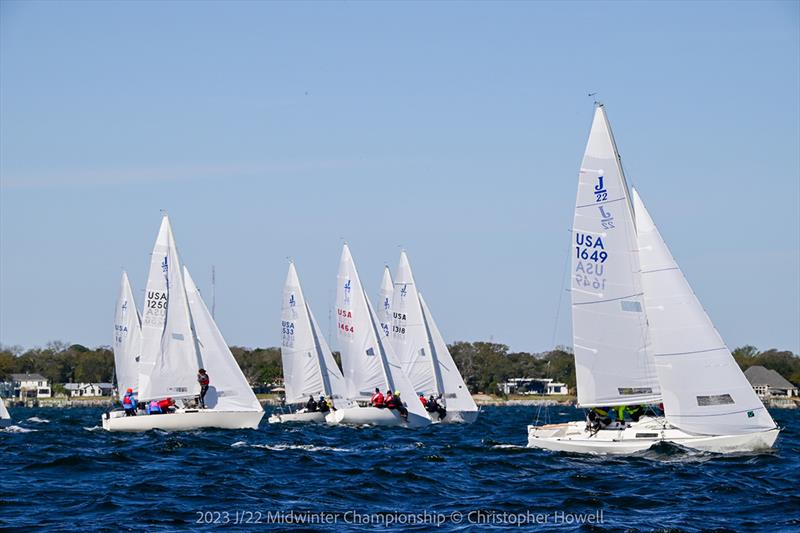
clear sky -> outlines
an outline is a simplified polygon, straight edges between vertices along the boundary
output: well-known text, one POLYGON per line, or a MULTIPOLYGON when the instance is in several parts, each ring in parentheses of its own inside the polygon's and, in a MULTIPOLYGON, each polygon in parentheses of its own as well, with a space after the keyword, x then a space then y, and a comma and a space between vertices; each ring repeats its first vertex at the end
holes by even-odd
POLYGON ((797 2, 515 2, 511 3, 269 2, 4 2, 0 3, 0 343, 30 347, 56 340, 93 345, 110 344, 121 267, 128 269, 140 306, 149 258, 163 209, 169 211, 183 259, 208 299, 212 264, 217 271, 217 320, 230 345, 278 346, 280 298, 289 256, 294 258, 310 305, 327 332, 342 239, 348 240, 369 295, 375 297, 385 262, 395 269, 401 245, 407 249, 418 282, 447 341, 495 339, 517 350, 540 351, 572 341, 564 279, 579 166, 592 117, 592 91, 605 103, 629 179, 636 185, 684 273, 728 344, 800 350, 800 12, 797 2))

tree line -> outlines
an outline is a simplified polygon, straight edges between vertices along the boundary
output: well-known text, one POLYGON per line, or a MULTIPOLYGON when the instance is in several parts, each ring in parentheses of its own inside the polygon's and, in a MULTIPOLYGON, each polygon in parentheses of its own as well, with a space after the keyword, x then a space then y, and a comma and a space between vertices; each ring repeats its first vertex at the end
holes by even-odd
MULTIPOLYGON (((489 342, 458 342, 448 345, 452 356, 471 392, 497 393, 497 384, 515 377, 548 378, 565 383, 572 389, 576 384, 574 358, 569 348, 561 347, 543 353, 512 352, 507 345, 489 342)), ((50 380, 56 393, 60 391, 59 384, 70 382, 113 382, 114 367, 113 352, 109 347, 103 346, 92 349, 82 345, 51 342, 44 347, 25 350, 17 347, 0 347, 0 379, 7 380, 12 373, 38 373, 50 380)), ((232 346, 231 351, 251 385, 258 387, 274 383, 282 378, 280 348, 249 348, 232 346)), ((773 349, 762 351, 748 345, 733 350, 734 358, 743 370, 754 365, 760 365, 778 372, 796 385, 800 385, 800 357, 791 352, 773 349)))

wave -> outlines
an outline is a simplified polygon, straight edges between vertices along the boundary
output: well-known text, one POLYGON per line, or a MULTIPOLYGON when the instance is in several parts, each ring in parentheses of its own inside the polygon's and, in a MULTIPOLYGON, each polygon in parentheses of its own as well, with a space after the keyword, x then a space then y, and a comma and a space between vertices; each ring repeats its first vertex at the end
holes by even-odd
POLYGON ((9 433, 27 433, 39 431, 35 429, 21 427, 16 425, 12 425, 2 429, 1 431, 9 433))
POLYGON ((315 452, 320 451, 342 452, 343 453, 355 452, 356 450, 349 448, 342 448, 327 446, 320 446, 308 444, 301 445, 297 444, 276 444, 272 445, 266 444, 252 444, 242 441, 238 441, 230 445, 233 447, 246 447, 266 449, 273 451, 300 450, 315 452))
POLYGON ((50 423, 50 421, 46 419, 43 419, 35 416, 33 417, 29 417, 26 421, 37 423, 50 423))

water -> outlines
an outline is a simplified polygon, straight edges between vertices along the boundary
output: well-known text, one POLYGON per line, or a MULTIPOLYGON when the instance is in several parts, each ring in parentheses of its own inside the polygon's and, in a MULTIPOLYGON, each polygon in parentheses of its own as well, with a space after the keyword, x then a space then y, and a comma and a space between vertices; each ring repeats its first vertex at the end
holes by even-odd
MULTIPOLYGON (((265 418, 259 430, 226 431, 216 430, 181 433, 110 434, 99 428, 100 408, 12 409, 17 425, 0 432, 0 526, 28 530, 34 525, 51 531, 145 529, 149 531, 289 529, 292 525, 266 525, 281 511, 283 519, 323 519, 323 515, 303 514, 325 512, 329 525, 293 526, 303 530, 430 531, 442 520, 439 531, 475 531, 475 520, 500 522, 484 528, 503 529, 523 520, 530 521, 521 530, 568 531, 800 531, 800 496, 796 479, 800 469, 800 410, 773 410, 773 416, 785 429, 772 453, 720 457, 663 446, 632 458, 608 458, 567 455, 526 449, 526 425, 537 415, 537 407, 489 407, 472 426, 433 426, 422 430, 286 425, 268 425, 265 418), (590 525, 573 522, 601 518, 603 523, 590 525)), ((575 408, 547 407, 551 421, 563 421, 581 416, 575 408)))

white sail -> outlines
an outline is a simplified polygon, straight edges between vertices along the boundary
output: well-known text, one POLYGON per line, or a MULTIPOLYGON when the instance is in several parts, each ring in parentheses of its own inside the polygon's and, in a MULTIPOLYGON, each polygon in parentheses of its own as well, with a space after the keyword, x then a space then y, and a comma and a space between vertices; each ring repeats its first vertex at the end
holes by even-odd
POLYGON ((117 302, 115 315, 113 348, 115 360, 115 367, 118 393, 120 401, 129 387, 138 392, 139 366, 138 368, 142 344, 142 333, 140 316, 137 309, 127 273, 123 270, 119 296, 117 302))
POLYGON ((428 329, 432 354, 437 362, 443 388, 446 407, 451 412, 459 412, 478 411, 477 407, 454 361, 426 303, 421 293, 419 293, 419 299, 423 314, 423 318, 428 329))
POLYGON ((337 408, 345 404, 346 389, 343 377, 305 299, 294 264, 290 264, 283 292, 282 309, 282 321, 281 350, 284 378, 286 403, 297 403, 305 401, 310 395, 316 399, 319 395, 331 396, 337 408))
POLYGON ((403 372, 402 367, 385 335, 381 332, 377 317, 369 302, 358 275, 348 246, 344 244, 338 275, 337 298, 337 331, 342 357, 342 364, 347 387, 348 400, 368 400, 377 386, 384 392, 388 389, 400 392, 409 412, 428 421, 428 416, 417 396, 411 383, 403 372))
POLYGON ((390 271, 388 266, 385 266, 381 283, 378 295, 378 307, 377 311, 382 331, 386 336, 390 336, 390 330, 392 322, 392 312, 391 307, 394 289, 390 271))
POLYGON ((680 270, 636 191, 633 191, 633 200, 636 217, 642 274, 653 353, 662 391, 666 417, 671 424, 685 431, 707 435, 734 435, 758 432, 775 428, 775 423, 745 377, 680 270))
POLYGON ((178 251, 169 221, 165 214, 153 254, 146 298, 143 322, 143 347, 140 365, 139 399, 144 400, 171 397, 175 398, 199 395, 199 385, 196 380, 197 369, 202 366, 194 337, 178 251), (159 341, 155 342, 159 321, 163 325, 159 341), (148 316, 148 311, 156 312, 148 316), (148 323, 150 316, 153 321, 148 323))
POLYGON ((10 419, 10 415, 6 407, 2 398, 0 398, 0 420, 8 420, 10 419))
MULTIPOLYGON (((184 281, 198 346, 203 366, 210 378, 210 385, 204 400, 206 406, 211 409, 226 411, 261 411, 262 407, 231 352, 201 296, 186 267, 183 270, 184 281)), ((197 369, 190 369, 195 377, 197 369)))
POLYGON ((394 282, 394 292, 391 307, 392 320, 390 330, 391 344, 417 394, 434 395, 444 394, 444 389, 439 372, 438 363, 432 350, 427 328, 424 321, 417 288, 406 252, 402 250, 394 282))
POLYGON ((655 402, 660 401, 660 393, 653 361, 647 350, 647 323, 642 294, 635 227, 626 184, 610 128, 602 106, 597 106, 580 172, 572 235, 572 280, 571 284, 573 335, 579 406, 606 406, 655 402))

